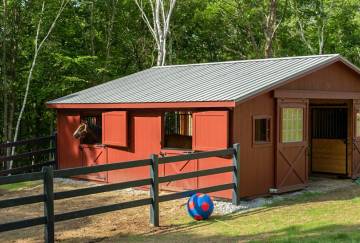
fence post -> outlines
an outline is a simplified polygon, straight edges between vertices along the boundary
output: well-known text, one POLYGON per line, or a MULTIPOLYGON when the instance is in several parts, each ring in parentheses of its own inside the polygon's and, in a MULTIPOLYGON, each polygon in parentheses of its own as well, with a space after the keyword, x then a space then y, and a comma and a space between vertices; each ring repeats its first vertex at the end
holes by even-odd
POLYGON ((158 156, 152 153, 151 158, 150 174, 152 181, 150 189, 150 195, 152 199, 152 203, 150 209, 150 222, 153 226, 158 227, 159 225, 159 190, 158 169, 158 156))
POLYGON ((46 166, 42 168, 43 176, 44 198, 45 196, 44 207, 44 215, 46 218, 45 230, 44 233, 45 233, 44 238, 46 243, 53 243, 54 241, 54 204, 53 183, 53 170, 52 166, 46 166))
POLYGON ((55 132, 54 135, 53 145, 55 150, 54 151, 54 159, 55 163, 53 164, 55 164, 55 168, 57 169, 59 168, 58 164, 58 160, 57 151, 58 153, 57 148, 57 132, 55 132))
POLYGON ((232 203, 235 205, 239 205, 240 203, 240 143, 239 145, 238 143, 233 145, 234 152, 233 153, 232 160, 234 168, 233 175, 233 179, 234 187, 232 195, 232 203))

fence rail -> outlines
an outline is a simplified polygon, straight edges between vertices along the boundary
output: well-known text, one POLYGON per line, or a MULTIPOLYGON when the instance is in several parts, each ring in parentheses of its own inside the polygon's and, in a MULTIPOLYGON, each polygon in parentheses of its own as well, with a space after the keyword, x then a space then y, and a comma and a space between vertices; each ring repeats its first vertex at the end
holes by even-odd
POLYGON ((33 146, 36 145, 42 145, 46 142, 52 143, 48 148, 44 148, 28 151, 13 155, 0 156, 0 162, 4 163, 8 161, 12 161, 20 159, 29 158, 33 158, 40 155, 49 155, 49 158, 31 165, 27 165, 9 169, 1 170, 0 175, 5 175, 21 173, 25 173, 27 172, 41 169, 43 166, 50 165, 57 166, 57 161, 56 152, 57 154, 56 145, 56 134, 50 136, 46 136, 38 138, 27 139, 14 142, 0 143, 0 149, 7 150, 5 149, 10 149, 30 144, 33 146))
POLYGON ((45 224, 45 242, 54 242, 54 223, 61 221, 94 215, 119 210, 147 205, 150 205, 150 223, 155 226, 159 226, 159 203, 186 197, 198 192, 206 193, 232 189, 232 202, 237 205, 240 203, 239 189, 240 173, 240 148, 239 144, 234 144, 232 148, 223 150, 203 152, 160 158, 156 155, 151 155, 150 159, 122 162, 88 167, 53 170, 52 166, 47 166, 43 167, 41 172, 9 176, 5 177, 0 177, 0 185, 26 181, 43 180, 44 190, 43 194, 9 199, 0 201, 0 208, 5 208, 30 204, 44 202, 44 216, 35 218, 0 224, 0 232, 13 230, 45 224), (133 168, 142 166, 150 166, 150 178, 97 186, 92 187, 59 192, 54 192, 53 189, 54 184, 53 177, 68 177, 92 173, 122 169, 133 168), (96 207, 58 214, 54 215, 54 201, 69 198, 88 195, 133 187, 145 186, 150 185, 150 197, 143 199, 96 207), (231 155, 233 164, 229 166, 160 177, 159 178, 158 169, 160 164, 177 162, 187 160, 203 158, 228 156, 231 155), (223 173, 232 172, 233 178, 232 183, 230 183, 163 195, 159 195, 159 183, 192 178, 223 173))

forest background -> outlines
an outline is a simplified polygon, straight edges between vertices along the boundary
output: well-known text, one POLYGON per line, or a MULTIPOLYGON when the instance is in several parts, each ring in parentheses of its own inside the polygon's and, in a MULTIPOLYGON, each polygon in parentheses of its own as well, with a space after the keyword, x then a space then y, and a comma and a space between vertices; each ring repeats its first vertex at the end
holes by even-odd
POLYGON ((2 95, 0 101, 0 117, 1 125, 0 142, 10 141, 18 139, 52 134, 55 129, 55 112, 44 105, 46 101, 157 65, 163 65, 263 58, 303 55, 339 53, 355 64, 360 66, 360 0, 176 0, 119 0, 0 0, 0 91, 2 95), (156 17, 156 7, 159 2, 165 11, 163 15, 160 10, 160 30, 165 30, 167 22, 162 17, 167 16, 173 4, 166 32, 166 45, 163 60, 159 62, 159 49, 157 23, 153 22, 156 17), (28 89, 25 105, 23 100, 28 89), (18 122, 22 109, 21 122, 18 122), (15 136, 17 124, 19 129, 15 136))

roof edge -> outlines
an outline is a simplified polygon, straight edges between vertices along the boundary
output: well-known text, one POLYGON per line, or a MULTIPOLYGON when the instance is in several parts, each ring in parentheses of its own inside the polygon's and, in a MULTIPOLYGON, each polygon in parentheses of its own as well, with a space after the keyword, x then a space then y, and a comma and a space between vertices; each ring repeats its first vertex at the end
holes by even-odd
POLYGON ((149 109, 160 108, 158 109, 165 108, 171 109, 190 108, 231 108, 236 106, 235 101, 197 101, 193 102, 155 102, 133 103, 74 103, 48 103, 45 105, 49 108, 60 109, 136 109, 149 109))
POLYGON ((273 60, 280 60, 295 59, 308 58, 315 57, 313 58, 320 57, 332 57, 330 56, 336 57, 341 55, 339 54, 325 54, 321 55, 315 55, 295 56, 281 57, 267 58, 255 59, 237 60, 231 61, 211 62, 202 63, 182 64, 169 65, 159 66, 155 66, 150 68, 168 68, 173 67, 192 66, 210 65, 227 64, 237 63, 250 62, 259 62, 273 60))
MULTIPOLYGON (((281 80, 277 83, 263 88, 238 99, 235 100, 235 104, 242 103, 264 93, 268 92, 295 80, 310 74, 321 69, 326 67, 338 61, 340 61, 345 65, 360 75, 360 68, 359 68, 355 65, 339 54, 332 54, 333 58, 331 58, 328 60, 311 67, 307 70, 297 73, 281 80)), ((325 56, 332 56, 330 55, 322 55, 325 56)))

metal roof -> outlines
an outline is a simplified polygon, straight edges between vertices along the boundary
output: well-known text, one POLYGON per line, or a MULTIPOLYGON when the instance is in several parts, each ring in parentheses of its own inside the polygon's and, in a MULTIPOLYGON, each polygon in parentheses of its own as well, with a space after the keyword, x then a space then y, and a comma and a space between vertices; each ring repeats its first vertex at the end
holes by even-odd
POLYGON ((64 104, 135 103, 164 102, 188 102, 211 101, 235 101, 237 102, 278 86, 289 80, 310 72, 320 67, 327 65, 336 61, 341 61, 360 74, 360 70, 355 66, 337 54, 331 54, 329 55, 322 55, 295 57, 276 58, 223 62, 155 67, 127 76, 84 90, 51 101, 47 104, 64 104))

